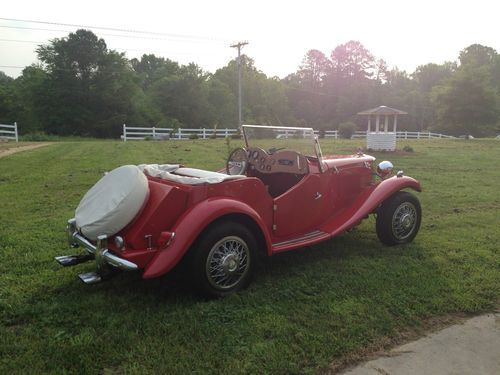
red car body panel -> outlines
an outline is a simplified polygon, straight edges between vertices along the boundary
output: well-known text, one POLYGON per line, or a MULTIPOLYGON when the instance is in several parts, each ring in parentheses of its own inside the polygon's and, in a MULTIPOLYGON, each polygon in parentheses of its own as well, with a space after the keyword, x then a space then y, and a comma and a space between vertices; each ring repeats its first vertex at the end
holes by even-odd
POLYGON ((144 270, 143 278, 151 278, 161 276, 175 267, 200 235, 211 223, 227 215, 240 215, 253 222, 265 244, 265 254, 270 255, 323 241, 354 227, 375 210, 385 200, 397 191, 407 188, 421 191, 420 184, 414 179, 406 176, 389 178, 375 183, 372 165, 375 158, 364 155, 323 159, 323 172, 319 169, 318 159, 308 158, 308 173, 302 176, 295 176, 296 180, 270 176, 260 176, 257 172, 249 173, 249 177, 214 184, 196 185, 185 185, 148 176, 150 192, 149 200, 138 217, 118 234, 125 239, 125 249, 117 249, 110 240, 109 248, 122 257, 133 262, 144 270), (176 234, 168 246, 162 246, 160 239, 164 232, 176 234), (270 188, 264 184, 282 184, 277 191, 284 190, 282 194, 272 197, 269 192, 270 188), (286 183, 293 185, 288 189, 286 183))

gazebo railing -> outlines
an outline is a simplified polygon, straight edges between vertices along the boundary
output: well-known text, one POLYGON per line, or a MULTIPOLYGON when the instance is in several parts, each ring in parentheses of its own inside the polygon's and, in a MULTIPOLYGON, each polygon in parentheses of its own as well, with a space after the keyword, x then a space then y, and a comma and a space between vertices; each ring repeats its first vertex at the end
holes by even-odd
MULTIPOLYGON (((401 131, 396 131, 396 139, 454 139, 457 138, 453 136, 430 132, 423 132, 401 131)), ((366 138, 367 131, 356 131, 352 138, 366 138)), ((392 132, 388 132, 388 134, 395 134, 392 132)), ((374 131, 370 133, 375 133, 374 131)), ((379 133, 384 133, 383 131, 379 133)))

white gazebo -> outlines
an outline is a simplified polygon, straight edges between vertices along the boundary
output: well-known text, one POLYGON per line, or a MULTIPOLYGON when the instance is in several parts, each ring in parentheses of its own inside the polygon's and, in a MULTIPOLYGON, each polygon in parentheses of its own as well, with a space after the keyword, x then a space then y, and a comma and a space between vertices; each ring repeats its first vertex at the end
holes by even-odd
POLYGON ((380 106, 372 109, 359 112, 358 115, 363 116, 367 116, 368 120, 367 133, 367 149, 375 150, 382 151, 380 150, 394 151, 396 148, 397 120, 399 115, 407 115, 406 112, 385 106, 380 106), (392 116, 392 132, 389 128, 389 121, 392 116), (372 132, 372 119, 375 118, 375 128, 372 132))

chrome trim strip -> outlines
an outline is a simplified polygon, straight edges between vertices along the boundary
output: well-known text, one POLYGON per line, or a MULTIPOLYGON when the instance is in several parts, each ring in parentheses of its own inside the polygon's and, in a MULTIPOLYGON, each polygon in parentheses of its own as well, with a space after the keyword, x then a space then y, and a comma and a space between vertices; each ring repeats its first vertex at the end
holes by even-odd
POLYGON ((117 268, 130 271, 139 269, 138 268, 138 266, 134 263, 119 257, 113 254, 107 250, 107 249, 103 251, 102 255, 104 259, 105 259, 107 263, 117 268))
POLYGON ((301 242, 307 240, 322 236, 327 234, 328 233, 317 230, 306 234, 301 237, 296 238, 289 240, 281 242, 275 243, 271 246, 274 248, 301 242))
POLYGON ((95 246, 89 241, 84 237, 77 232, 74 232, 72 236, 73 239, 76 244, 83 247, 91 254, 95 255, 96 253, 96 246, 95 246))

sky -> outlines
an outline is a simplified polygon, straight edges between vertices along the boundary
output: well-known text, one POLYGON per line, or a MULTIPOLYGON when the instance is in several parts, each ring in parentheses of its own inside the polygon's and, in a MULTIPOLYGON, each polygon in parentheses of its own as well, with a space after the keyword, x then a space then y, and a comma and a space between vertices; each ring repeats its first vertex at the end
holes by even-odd
POLYGON ((254 59, 256 67, 267 75, 282 78, 298 69, 306 52, 311 49, 318 49, 328 56, 335 47, 350 40, 358 40, 377 58, 383 58, 389 66, 412 73, 419 65, 457 60, 460 50, 474 43, 486 45, 500 51, 500 24, 498 20, 500 2, 483 0, 467 1, 428 0, 410 1, 318 0, 296 1, 251 0, 246 2, 235 0, 118 1, 94 0, 77 1, 33 0, 19 0, 2 3, 0 18, 0 70, 13 77, 20 75, 23 67, 37 62, 35 50, 38 44, 47 44, 49 40, 66 36, 78 27, 4 20, 5 18, 145 31, 150 34, 129 33, 91 28, 93 32, 105 40, 109 48, 124 52, 128 58, 139 57, 145 53, 152 53, 184 64, 194 62, 207 71, 212 72, 226 65, 238 52, 229 45, 239 41, 248 41, 241 51, 254 59))

